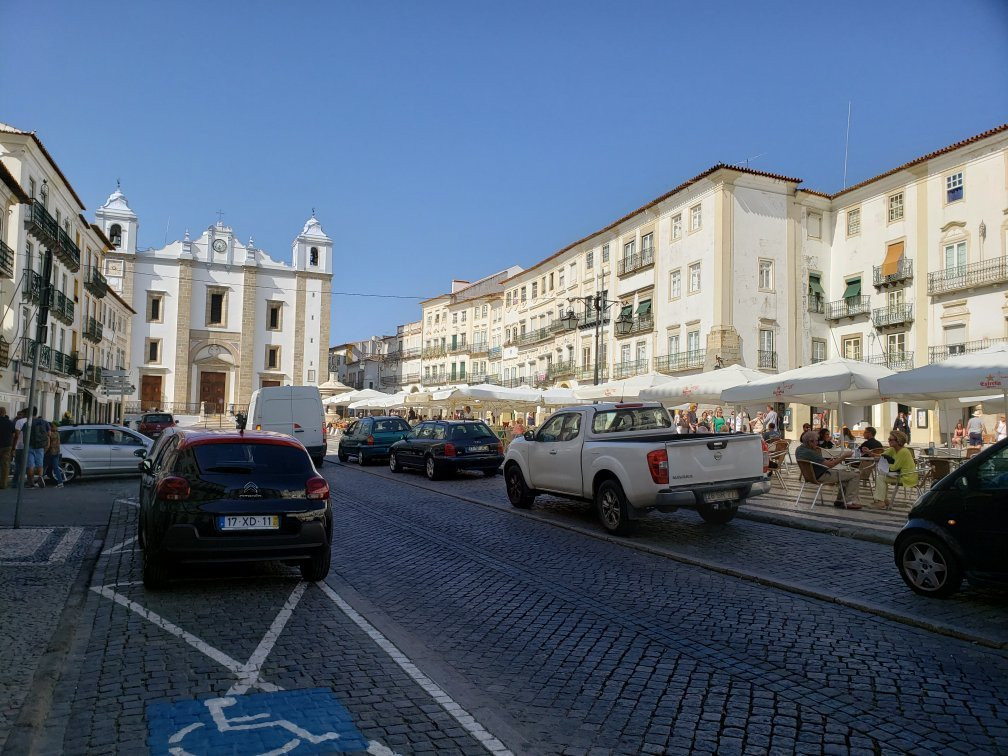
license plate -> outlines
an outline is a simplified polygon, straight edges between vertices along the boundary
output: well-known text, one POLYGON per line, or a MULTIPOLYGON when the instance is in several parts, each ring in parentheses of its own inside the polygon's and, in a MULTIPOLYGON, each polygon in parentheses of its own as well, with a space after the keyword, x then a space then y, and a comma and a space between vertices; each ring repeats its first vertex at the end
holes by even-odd
POLYGON ((474 453, 483 453, 488 452, 489 448, 486 444, 481 446, 473 446, 469 447, 469 452, 474 453))
POLYGON ((256 530, 279 529, 279 516, 273 515, 240 515, 236 516, 218 516, 218 526, 220 530, 256 530))
POLYGON ((705 501, 711 503, 716 502, 733 501, 739 498, 737 489, 728 489, 726 490, 708 492, 704 494, 705 501))

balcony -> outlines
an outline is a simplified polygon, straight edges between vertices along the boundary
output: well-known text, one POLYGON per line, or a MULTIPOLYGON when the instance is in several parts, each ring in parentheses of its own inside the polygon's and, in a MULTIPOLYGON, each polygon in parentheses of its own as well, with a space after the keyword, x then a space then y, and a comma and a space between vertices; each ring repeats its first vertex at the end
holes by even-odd
POLYGON ((491 359, 497 359, 501 358, 502 348, 499 346, 495 347, 491 347, 488 351, 488 357, 491 359))
MULTIPOLYGON (((577 370, 576 378, 580 382, 594 382, 594 367, 582 367, 577 370)), ((599 365, 599 378, 600 382, 608 379, 608 368, 604 365, 599 365)))
POLYGON ((875 328, 881 329, 906 326, 913 322, 913 304, 900 304, 893 306, 873 309, 872 314, 872 321, 875 328))
POLYGON ((94 387, 98 385, 102 382, 102 370, 99 365, 89 364, 83 367, 79 381, 86 386, 90 387, 94 387))
POLYGON ((37 304, 41 304, 42 279, 41 275, 30 270, 26 270, 24 276, 24 284, 22 290, 22 299, 37 304))
MULTIPOLYGON (((25 337, 20 337, 20 360, 24 368, 30 369, 34 362, 36 346, 35 340, 25 337)), ((52 356, 53 350, 47 345, 42 344, 39 356, 39 369, 50 372, 52 368, 52 356)))
POLYGON ((914 351, 895 351, 878 355, 873 355, 865 360, 871 364, 882 365, 893 371, 902 371, 909 370, 914 368, 914 351))
POLYGON ((97 298, 104 298, 108 291, 107 280, 97 267, 92 266, 89 270, 84 282, 84 287, 97 298))
POLYGON ((9 366, 10 358, 10 344, 4 337, 0 336, 0 367, 5 368, 9 366))
POLYGON ((42 245, 51 250, 71 271, 75 272, 80 269, 80 250, 67 233, 48 212, 37 198, 32 204, 26 223, 26 230, 39 241, 42 245))
POLYGON ((50 313, 53 317, 67 325, 72 325, 74 319, 75 305, 71 299, 61 292, 54 289, 52 293, 50 309, 50 313))
POLYGON ((12 279, 14 275, 14 266, 15 256, 13 250, 4 242, 0 240, 0 276, 12 279))
POLYGON ((102 340, 103 332, 103 325, 93 317, 88 317, 86 326, 83 331, 83 338, 94 343, 98 343, 102 340))
POLYGON ((622 277, 654 265, 654 248, 648 248, 642 250, 627 257, 622 258, 619 262, 617 272, 618 276, 622 277))
POLYGON ((776 370, 778 366, 778 355, 776 351, 758 350, 757 355, 757 368, 763 370, 776 370))
POLYGON ((423 349, 421 355, 422 358, 427 359, 445 357, 447 353, 445 347, 437 346, 423 349))
POLYGON ((405 374, 400 377, 400 385, 404 386, 409 384, 413 384, 420 383, 421 377, 419 373, 408 373, 410 374, 405 374))
POLYGON ((827 303, 825 316, 827 320, 840 320, 846 318, 854 318, 862 315, 866 315, 870 314, 870 297, 866 295, 856 296, 827 303))
POLYGON ((825 310, 825 302, 822 295, 809 295, 807 298, 807 311, 810 313, 814 313, 823 314, 825 310))
POLYGON ((436 374, 425 378, 423 382, 425 386, 437 386, 446 385, 450 382, 457 382, 454 378, 448 374, 436 374))
POLYGON ((573 377, 575 371, 575 367, 573 361, 563 361, 552 363, 548 366, 547 375, 549 379, 560 379, 573 377))
POLYGON ((485 340, 480 342, 476 342, 470 345, 470 354, 473 356, 482 356, 487 354, 489 350, 489 345, 485 340))
POLYGON ((633 317, 630 321, 629 329, 624 331, 620 330, 626 326, 621 326, 618 320, 615 328, 617 337, 622 338, 631 336, 637 334, 652 332, 654 329, 654 322, 653 315, 649 315, 633 317))
POLYGON ((623 379, 648 372, 649 362, 646 358, 638 360, 616 363, 613 366, 612 376, 614 380, 623 379))
POLYGON ((470 350, 469 344, 461 343, 461 344, 458 343, 454 344, 449 344, 447 348, 447 353, 452 355, 459 354, 468 354, 470 350))
POLYGON ((548 340, 553 338, 553 333, 549 327, 534 329, 529 332, 521 334, 514 342, 520 347, 525 347, 548 340))
POLYGON ((947 293, 1008 282, 1008 257, 1003 256, 997 258, 961 266, 956 266, 928 274, 928 295, 933 296, 947 293))
POLYGON ((873 285, 877 288, 882 288, 904 284, 913 278, 913 265, 912 261, 904 256, 899 261, 897 269, 894 273, 887 275, 882 275, 882 266, 873 266, 873 285))
POLYGON ((929 347, 929 363, 941 362, 948 358, 960 355, 973 353, 1001 343, 1005 343, 1008 339, 1002 338, 993 338, 991 339, 982 339, 966 342, 929 347))
POLYGON ((404 361, 410 359, 415 359, 421 357, 422 350, 418 348, 413 348, 411 349, 405 349, 399 351, 399 355, 400 359, 404 361))
POLYGON ((518 376, 506 379, 501 379, 500 384, 501 386, 510 388, 529 387, 533 385, 535 381, 535 377, 518 376))
POLYGON ((655 371, 665 374, 670 374, 704 368, 706 356, 706 350, 691 350, 653 358, 655 371))

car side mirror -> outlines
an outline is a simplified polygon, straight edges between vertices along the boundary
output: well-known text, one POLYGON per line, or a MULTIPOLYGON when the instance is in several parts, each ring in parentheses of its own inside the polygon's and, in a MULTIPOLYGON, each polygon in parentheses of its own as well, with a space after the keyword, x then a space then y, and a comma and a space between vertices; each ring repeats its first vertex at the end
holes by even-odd
POLYGON ((523 434, 523 438, 528 441, 535 441, 535 432, 531 430, 526 430, 523 434))
POLYGON ((144 448, 140 448, 134 451, 134 456, 142 458, 146 457, 146 449, 144 448))
POLYGON ((151 473, 153 470, 153 461, 145 457, 139 464, 138 466, 141 471, 145 473, 151 473))

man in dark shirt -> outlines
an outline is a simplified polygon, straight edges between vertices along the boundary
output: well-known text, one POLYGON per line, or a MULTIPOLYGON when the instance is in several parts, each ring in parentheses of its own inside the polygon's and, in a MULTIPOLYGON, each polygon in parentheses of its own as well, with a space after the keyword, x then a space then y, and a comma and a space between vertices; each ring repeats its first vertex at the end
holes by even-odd
POLYGON ((848 451, 837 457, 826 459, 821 454, 818 440, 820 434, 810 431, 803 434, 800 440, 801 444, 795 452, 795 459, 800 462, 805 461, 813 464, 813 474, 817 482, 838 484, 838 490, 834 506, 838 508, 860 509, 859 496, 859 478, 857 473, 844 467, 842 463, 850 452, 848 451), (842 495, 839 489, 843 488, 842 495))
POLYGON ((858 448, 862 457, 866 459, 859 466, 859 471, 861 480, 869 480, 878 458, 881 455, 884 448, 883 444, 876 439, 876 428, 869 426, 864 429, 864 440, 858 448))
POLYGON ((14 424, 8 416, 6 408, 0 406, 0 488, 7 488, 10 470, 10 465, 14 434, 14 424))

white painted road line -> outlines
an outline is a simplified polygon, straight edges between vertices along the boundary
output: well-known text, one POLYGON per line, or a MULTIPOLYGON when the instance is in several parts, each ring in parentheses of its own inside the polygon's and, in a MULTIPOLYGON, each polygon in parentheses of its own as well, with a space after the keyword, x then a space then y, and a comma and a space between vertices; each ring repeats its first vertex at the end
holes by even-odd
POLYGON ((339 596, 333 589, 323 582, 316 584, 336 605, 340 610, 369 636, 409 676, 453 717, 456 721, 491 753, 501 756, 513 756, 506 746, 489 732, 435 683, 422 672, 395 646, 379 631, 339 596))
POLYGON ((224 696, 242 695, 259 680, 261 668, 280 635, 283 629, 303 595, 308 585, 304 582, 299 582, 294 589, 246 664, 238 681, 229 690, 224 696))
POLYGON ((102 552, 102 557, 103 556, 119 552, 122 549, 126 546, 135 542, 139 539, 135 536, 121 542, 110 548, 102 552))

